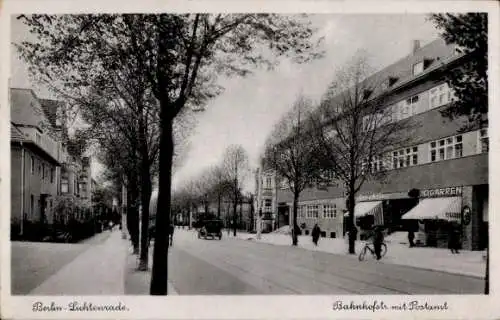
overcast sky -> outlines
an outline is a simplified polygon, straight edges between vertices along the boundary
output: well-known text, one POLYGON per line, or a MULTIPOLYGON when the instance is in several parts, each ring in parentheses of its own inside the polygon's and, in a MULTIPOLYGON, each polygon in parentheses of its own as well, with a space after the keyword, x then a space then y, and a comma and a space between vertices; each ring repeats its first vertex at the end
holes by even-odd
MULTIPOLYGON (((196 114, 198 124, 190 139, 190 147, 184 164, 174 176, 174 185, 193 177, 207 166, 218 162, 225 148, 231 144, 241 144, 247 151, 250 157, 250 162, 255 168, 264 143, 274 124, 291 105, 300 91, 316 100, 323 94, 336 69, 341 66, 358 51, 362 50, 368 53, 371 65, 378 70, 409 54, 411 49, 412 40, 420 40, 423 45, 437 38, 437 31, 424 15, 411 14, 385 15, 324 15, 311 15, 312 21, 324 36, 327 53, 325 57, 310 64, 298 66, 286 64, 271 72, 258 72, 246 78, 236 78, 225 84, 225 92, 208 105, 205 112, 196 114)), ((31 87, 25 68, 13 51, 12 58, 12 87, 31 87)), ((26 31, 19 22, 13 21, 12 40, 18 41, 26 37, 26 31)), ((253 187, 253 178, 249 176, 246 189, 250 191, 253 187)), ((96 172, 100 169, 98 165, 94 164, 96 172)), ((43 96, 47 93, 37 92, 43 96)))

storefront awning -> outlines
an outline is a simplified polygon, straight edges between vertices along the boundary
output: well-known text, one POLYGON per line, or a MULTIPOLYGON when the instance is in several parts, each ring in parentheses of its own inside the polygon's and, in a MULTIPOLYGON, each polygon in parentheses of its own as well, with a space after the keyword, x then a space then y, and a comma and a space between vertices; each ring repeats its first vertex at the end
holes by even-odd
POLYGON ((417 219, 421 220, 428 219, 456 220, 460 220, 461 216, 461 197, 444 197, 442 198, 429 198, 420 200, 419 204, 402 216, 402 219, 417 219))
MULTIPOLYGON (((374 215, 375 211, 379 209, 382 204, 382 201, 371 201, 367 202, 359 202, 355 205, 354 216, 356 217, 360 217, 370 215, 374 215)), ((345 217, 349 215, 348 211, 345 215, 345 217)))

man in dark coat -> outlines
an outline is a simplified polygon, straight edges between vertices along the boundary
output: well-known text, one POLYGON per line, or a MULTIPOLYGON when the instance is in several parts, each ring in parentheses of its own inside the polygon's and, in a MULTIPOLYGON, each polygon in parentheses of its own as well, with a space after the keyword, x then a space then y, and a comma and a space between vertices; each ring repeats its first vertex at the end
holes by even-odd
POLYGON ((382 259, 381 258, 381 252, 382 244, 384 241, 384 236, 382 231, 382 227, 378 226, 376 227, 375 227, 373 239, 374 248, 377 259, 378 260, 382 259))
POLYGON ((413 230, 409 230, 408 233, 409 246, 410 248, 415 246, 414 242, 415 236, 415 234, 413 230))
POLYGON ((317 246, 321 231, 318 225, 319 224, 315 224, 311 233, 312 237, 313 243, 317 246))
POLYGON ((174 227, 174 225, 172 224, 170 224, 169 229, 169 243, 171 247, 173 244, 174 227))
POLYGON ((452 224, 451 229, 449 233, 449 239, 448 246, 451 251, 454 255, 456 253, 458 254, 459 253, 460 245, 460 228, 457 224, 452 224))

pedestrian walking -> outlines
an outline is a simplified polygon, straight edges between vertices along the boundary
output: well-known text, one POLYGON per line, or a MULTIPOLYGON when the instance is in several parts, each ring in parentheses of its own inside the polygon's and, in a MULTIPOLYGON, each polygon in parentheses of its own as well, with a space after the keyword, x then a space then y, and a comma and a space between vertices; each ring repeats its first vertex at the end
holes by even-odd
POLYGON ((315 224, 311 233, 312 237, 313 244, 314 243, 317 247, 318 243, 318 242, 321 232, 320 228, 319 228, 318 224, 315 224))
POLYGON ((455 254, 459 254, 460 244, 460 228, 461 227, 454 223, 451 226, 449 234, 449 239, 448 246, 452 253, 455 254))
POLYGON ((415 236, 415 234, 413 230, 409 230, 408 234, 409 246, 411 248, 415 246, 414 242, 415 236))
POLYGON ((173 224, 170 224, 169 231, 169 245, 171 246, 173 245, 173 241, 174 229, 175 229, 173 224))
POLYGON ((382 244, 384 241, 384 237, 381 226, 376 226, 374 231, 373 240, 374 248, 377 259, 378 260, 382 259, 381 258, 381 252, 382 244))
POLYGON ((298 245, 298 236, 301 232, 300 227, 296 224, 295 224, 293 229, 292 236, 293 245, 298 245))

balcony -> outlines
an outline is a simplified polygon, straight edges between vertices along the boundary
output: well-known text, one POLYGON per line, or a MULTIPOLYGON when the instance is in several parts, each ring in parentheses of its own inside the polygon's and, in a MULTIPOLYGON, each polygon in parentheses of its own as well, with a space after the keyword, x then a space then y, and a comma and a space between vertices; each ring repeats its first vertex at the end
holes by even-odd
POLYGON ((60 147, 59 143, 52 139, 49 135, 41 133, 36 129, 27 127, 22 127, 20 128, 25 135, 27 140, 33 143, 41 149, 56 162, 60 162, 60 147))

